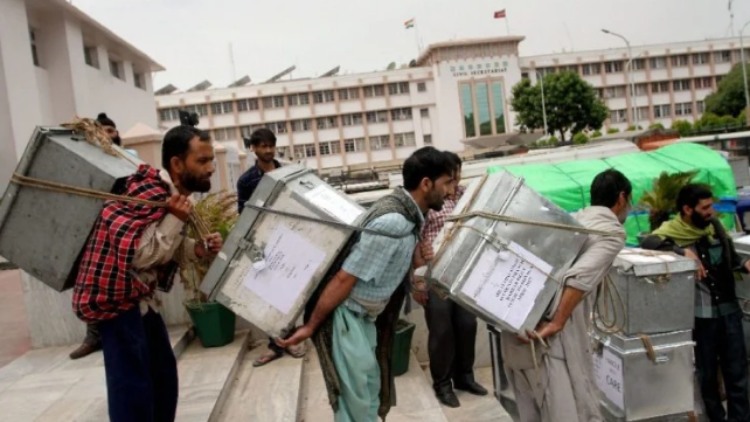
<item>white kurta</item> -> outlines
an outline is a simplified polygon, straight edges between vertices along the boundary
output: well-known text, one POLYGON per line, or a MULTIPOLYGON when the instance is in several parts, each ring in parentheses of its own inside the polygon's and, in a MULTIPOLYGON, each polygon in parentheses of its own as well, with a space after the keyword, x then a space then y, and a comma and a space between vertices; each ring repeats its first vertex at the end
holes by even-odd
MULTIPOLYGON (((587 292, 583 302, 576 307, 564 328, 559 334, 548 339, 550 349, 542 351, 537 350, 537 361, 540 369, 535 369, 530 346, 520 343, 515 334, 503 332, 501 339, 501 345, 506 372, 513 387, 521 419, 525 422, 541 421, 589 422, 602 420, 599 408, 599 397, 593 374, 591 342, 588 333, 590 326, 589 316, 594 306, 595 295, 591 294, 606 276, 616 256, 624 246, 625 233, 621 223, 609 208, 593 206, 576 213, 575 218, 586 228, 619 233, 623 236, 605 236, 589 235, 582 251, 564 278, 565 285, 587 292)), ((559 302, 559 293, 554 305, 559 302)))

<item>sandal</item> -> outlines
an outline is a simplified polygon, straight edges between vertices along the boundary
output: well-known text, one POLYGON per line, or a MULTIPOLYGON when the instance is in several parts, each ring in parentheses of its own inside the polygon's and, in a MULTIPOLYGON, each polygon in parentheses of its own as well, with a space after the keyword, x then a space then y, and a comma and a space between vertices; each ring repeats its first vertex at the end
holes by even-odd
POLYGON ((267 364, 281 357, 282 357, 283 353, 279 352, 270 349, 259 357, 253 362, 253 367, 259 367, 267 364))
POLYGON ((289 346, 286 350, 286 352, 290 355, 295 358, 301 358, 305 356, 306 352, 306 348, 304 342, 293 346, 289 346))

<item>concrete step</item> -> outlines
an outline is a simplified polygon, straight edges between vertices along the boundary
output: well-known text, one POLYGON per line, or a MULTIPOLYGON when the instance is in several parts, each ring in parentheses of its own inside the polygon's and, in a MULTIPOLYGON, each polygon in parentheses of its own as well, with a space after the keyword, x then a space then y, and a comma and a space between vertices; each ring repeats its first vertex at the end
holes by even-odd
MULTIPOLYGON (((511 422, 514 420, 494 394, 492 367, 482 367, 474 369, 475 380, 489 391, 488 396, 476 396, 466 392, 457 390, 455 391, 461 404, 460 408, 452 408, 441 406, 448 422, 511 422)), ((428 379, 432 382, 429 373, 429 368, 425 372, 428 379)))
POLYGON ((181 355, 178 361, 179 397, 176 420, 183 422, 203 422, 216 420, 232 388, 240 364, 243 360, 248 349, 249 335, 247 331, 237 332, 233 342, 223 347, 209 348, 204 348, 197 339, 192 341, 181 355))
MULTIPOLYGON (((77 360, 70 360, 68 355, 77 346, 68 346, 32 350, 0 369, 0 405, 3 420, 52 422, 64 420, 87 421, 98 421, 107 420, 106 386, 102 353, 98 352, 77 360)), ((181 352, 192 337, 192 329, 187 326, 169 328, 171 344, 176 353, 181 352)))
POLYGON ((254 360, 267 350, 266 345, 267 341, 262 339, 242 360, 240 364, 226 401, 214 421, 228 422, 241 420, 254 421, 295 422, 298 418, 301 400, 302 381, 304 368, 310 365, 306 362, 310 356, 301 359, 297 359, 287 355, 264 366, 255 368, 252 364, 254 360))

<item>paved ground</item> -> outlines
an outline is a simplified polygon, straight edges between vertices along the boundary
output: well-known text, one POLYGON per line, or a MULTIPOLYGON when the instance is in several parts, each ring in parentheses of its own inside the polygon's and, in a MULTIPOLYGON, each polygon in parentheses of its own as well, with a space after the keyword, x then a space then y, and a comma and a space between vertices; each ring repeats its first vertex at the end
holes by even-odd
POLYGON ((0 342, 0 367, 4 366, 30 349, 31 345, 24 303, 20 274, 19 270, 0 270, 0 333, 4 333, 0 342))

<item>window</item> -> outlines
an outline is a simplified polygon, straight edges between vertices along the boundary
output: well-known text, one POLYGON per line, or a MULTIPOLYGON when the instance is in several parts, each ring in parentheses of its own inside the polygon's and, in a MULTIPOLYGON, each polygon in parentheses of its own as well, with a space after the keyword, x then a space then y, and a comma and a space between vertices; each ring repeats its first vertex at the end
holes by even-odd
POLYGON ((333 90, 327 90, 323 91, 318 91, 313 93, 313 97, 314 103, 322 103, 331 102, 335 101, 335 95, 333 90))
POLYGON ((616 98, 624 97, 625 95, 625 86, 615 86, 611 87, 608 87, 604 88, 603 92, 603 96, 605 99, 616 98))
POLYGON ((337 128, 338 126, 338 118, 334 116, 331 116, 327 117, 322 117, 317 119, 317 127, 318 129, 322 129, 337 128))
POLYGON ((200 116, 206 116, 208 113, 208 108, 206 104, 199 104, 195 105, 188 105, 183 107, 184 110, 190 112, 194 112, 198 114, 200 116))
POLYGON ((666 118, 671 117, 671 105, 667 104, 663 104, 665 105, 655 105, 653 109, 654 113, 654 118, 666 118))
POLYGON ((587 76, 590 75, 599 75, 601 72, 601 67, 599 63, 591 63, 589 64, 584 64, 582 67, 582 71, 583 75, 587 76))
POLYGON ((331 155, 330 144, 329 142, 322 142, 320 143, 319 144, 319 151, 321 156, 326 155, 331 155))
POLYGON ((408 132, 406 133, 399 133, 394 135, 394 142, 396 147, 412 147, 416 145, 415 136, 415 132, 408 132))
POLYGON ((459 88, 464 124, 465 136, 468 138, 477 136, 474 121, 474 115, 472 93, 472 85, 467 83, 462 83, 459 88))
POLYGON ((309 158, 310 157, 315 157, 316 155, 316 149, 314 144, 306 144, 308 145, 304 145, 305 151, 305 156, 309 158))
POLYGON ((292 131, 295 132, 307 131, 311 130, 311 120, 309 119, 302 119, 298 120, 294 120, 291 122, 292 126, 292 131))
POLYGON ((296 160, 300 160, 305 158, 305 146, 303 145, 295 145, 293 151, 293 158, 296 160))
POLYGON ((676 103, 675 106, 675 115, 679 116, 692 115, 692 103, 688 102, 684 103, 676 103))
POLYGON ((98 69, 99 65, 98 52, 96 47, 84 46, 84 60, 87 65, 98 69))
POLYGON ((424 145, 432 145, 432 138, 431 134, 424 134, 423 137, 423 141, 424 145))
POLYGON ((687 54, 672 56, 671 61, 673 67, 685 67, 689 65, 689 57, 687 54))
POLYGON ((213 130, 213 138, 218 141, 230 140, 235 137, 235 128, 220 128, 213 130))
POLYGON ((254 98, 250 99, 241 99, 236 102, 237 111, 241 112, 253 110, 258 110, 259 106, 258 105, 258 100, 254 98))
POLYGON ((715 78, 715 85, 718 86, 721 81, 722 80, 724 76, 722 75, 717 75, 715 78))
POLYGON ((604 68, 606 73, 615 73, 622 72, 623 70, 623 62, 621 61, 612 61, 608 62, 604 62, 604 68))
POLYGON ((270 130, 275 133, 287 133, 288 129, 287 122, 283 121, 278 121, 280 122, 271 122, 266 124, 265 126, 270 130))
POLYGON ((365 86, 363 90, 364 90, 364 96, 367 97, 373 97, 384 96, 385 94, 385 90, 384 85, 371 85, 369 86, 365 86))
POLYGON ((287 99, 289 106, 309 105, 309 94, 307 93, 302 93, 298 94, 292 94, 287 97, 287 99))
POLYGON ((635 92, 636 96, 644 96, 648 95, 648 85, 646 84, 636 84, 635 87, 635 92))
POLYGON ((29 30, 30 44, 33 64, 38 67, 41 67, 38 54, 36 34, 36 30, 30 27, 29 30))
POLYGON ((353 139, 344 139, 344 146, 345 152, 362 152, 366 151, 366 144, 364 138, 357 138, 353 139))
POLYGON ((331 153, 334 154, 340 154, 341 152, 341 146, 340 141, 336 140, 338 141, 331 141, 330 144, 331 153))
POLYGON ((262 102, 264 109, 280 108, 284 107, 284 96, 270 96, 268 97, 263 97, 262 102))
POLYGON ((395 109, 391 110, 391 114, 392 120, 396 121, 400 121, 411 120, 412 118, 412 112, 411 108, 401 108, 399 109, 395 109))
POLYGON ((178 109, 176 108, 165 108, 159 110, 159 117, 160 121, 165 122, 170 121, 179 120, 179 116, 178 109))
POLYGON ((138 88, 146 90, 145 85, 144 79, 142 73, 134 73, 134 85, 138 88))
POLYGON ((702 78, 698 78, 694 79, 694 86, 696 90, 699 89, 712 89, 712 78, 710 77, 700 77, 702 78))
POLYGON ((370 150, 381 150, 390 148, 390 135, 382 135, 380 136, 370 136, 370 150))
POLYGON ((717 63, 722 63, 731 62, 732 58, 732 56, 731 58, 732 52, 728 50, 726 51, 719 51, 714 53, 714 61, 717 63))
POLYGON ((613 123, 621 123, 626 121, 626 110, 622 109, 618 110, 611 110, 610 113, 610 121, 613 123))
POLYGON ((705 109, 705 105, 704 101, 696 101, 696 109, 697 113, 701 114, 704 113, 705 109))
POLYGON ((342 101, 349 100, 349 90, 347 89, 340 89, 338 90, 339 100, 342 101))
POLYGON ((338 90, 340 100, 354 100, 359 99, 360 95, 359 94, 359 88, 354 87, 356 88, 343 88, 338 90))
POLYGON ((417 85, 417 91, 420 92, 426 92, 426 83, 424 82, 418 82, 417 85))
POLYGON ((688 79, 683 79, 681 80, 677 80, 673 81, 673 90, 676 91, 683 91, 690 90, 690 80, 688 79))
POLYGON ((639 121, 644 120, 648 120, 650 119, 649 112, 649 107, 645 106, 643 107, 638 107, 636 111, 636 115, 637 115, 636 119, 639 121))
POLYGON ((701 53, 697 54, 693 54, 693 64, 699 65, 704 64, 708 64, 710 60, 710 58, 709 53, 701 53))
POLYGON ((389 95, 395 95, 408 94, 409 92, 409 83, 407 82, 400 82, 398 83, 389 83, 388 86, 389 95))
POLYGON ((373 112, 369 112, 366 114, 367 122, 370 123, 383 123, 388 121, 388 112, 384 110, 380 110, 382 111, 373 112))
POLYGON ((118 61, 111 58, 110 57, 109 64, 110 72, 112 76, 119 79, 124 80, 124 76, 122 68, 122 63, 118 61))
POLYGON ((491 87, 491 97, 493 102, 495 126, 495 134, 506 133, 505 116, 505 103, 503 89, 501 82, 492 82, 491 87))
POLYGON ((668 93, 669 91, 669 83, 667 82, 654 82, 656 83, 652 83, 652 93, 668 93))
POLYGON ((645 59, 634 59, 632 63, 632 66, 633 70, 644 70, 646 66, 646 64, 645 59))
POLYGON ((260 100, 262 100, 262 104, 264 109, 268 109, 273 107, 273 101, 271 97, 264 97, 260 100))
POLYGON ((667 62, 665 57, 654 57, 649 60, 651 70, 652 69, 665 69, 667 66, 667 62))
POLYGON ((218 102, 210 104, 211 108, 211 113, 214 115, 224 114, 228 114, 233 112, 233 101, 226 101, 224 102, 218 102))
POLYGON ((477 109, 475 114, 479 120, 479 128, 480 132, 479 135, 492 135, 492 125, 491 121, 488 88, 487 83, 483 82, 479 82, 475 84, 477 109))
POLYGON ((423 108, 421 109, 420 110, 420 114, 421 118, 429 118, 429 109, 427 108, 423 108))

